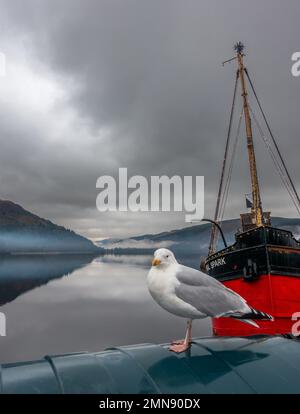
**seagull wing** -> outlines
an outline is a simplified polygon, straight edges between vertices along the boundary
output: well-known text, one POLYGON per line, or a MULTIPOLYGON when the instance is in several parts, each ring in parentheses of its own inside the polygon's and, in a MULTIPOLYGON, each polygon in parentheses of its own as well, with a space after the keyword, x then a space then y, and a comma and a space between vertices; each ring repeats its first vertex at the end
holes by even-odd
POLYGON ((215 316, 241 314, 249 311, 250 309, 245 300, 241 296, 229 289, 212 277, 194 269, 179 264, 176 274, 176 277, 179 283, 175 288, 176 295, 185 302, 191 305, 201 312, 209 316, 215 316))

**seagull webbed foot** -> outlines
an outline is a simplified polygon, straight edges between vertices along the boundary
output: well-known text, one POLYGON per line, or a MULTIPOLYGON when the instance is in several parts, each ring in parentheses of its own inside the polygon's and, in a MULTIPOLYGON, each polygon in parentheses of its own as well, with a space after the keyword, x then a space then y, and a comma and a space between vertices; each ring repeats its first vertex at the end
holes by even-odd
POLYGON ((187 351, 190 347, 191 343, 184 340, 180 341, 172 342, 170 347, 169 348, 170 351, 177 353, 181 353, 187 351))
POLYGON ((172 345, 176 345, 181 344, 185 341, 183 340, 175 340, 170 343, 172 345))

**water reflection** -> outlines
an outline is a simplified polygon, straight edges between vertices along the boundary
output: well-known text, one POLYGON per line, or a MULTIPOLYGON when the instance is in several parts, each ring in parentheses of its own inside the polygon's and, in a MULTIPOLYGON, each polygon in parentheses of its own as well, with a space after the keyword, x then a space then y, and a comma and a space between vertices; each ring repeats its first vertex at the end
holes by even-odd
MULTIPOLYGON (((119 254, 121 255, 107 254, 109 255, 102 256, 98 258, 98 262, 109 263, 118 263, 138 265, 145 267, 148 269, 151 265, 152 255, 145 255, 147 254, 139 255, 127 255, 119 254)), ((199 270, 200 260, 199 255, 176 255, 178 261, 183 264, 187 266, 192 267, 199 270)))
MULTIPOLYGON (((94 258, 85 255, 81 256, 71 256, 9 257, 0 259, 0 303, 4 304, 0 310, 6 314, 7 322, 7 337, 0 337, 0 362, 10 362, 38 358, 48 354, 58 354, 85 350, 96 351, 112 346, 151 342, 160 343, 179 338, 183 335, 185 328, 185 321, 169 314, 160 308, 151 298, 146 287, 146 277, 152 256, 106 256, 94 258)), ((195 322, 194 335, 198 336, 211 334, 209 321, 203 320, 195 322)), ((183 263, 197 267, 200 258, 182 258, 183 263)))
POLYGON ((45 284, 54 279, 60 278, 71 273, 78 268, 86 265, 93 260, 93 256, 87 255, 9 255, 0 257, 0 305, 3 305, 13 300, 23 293, 45 284))

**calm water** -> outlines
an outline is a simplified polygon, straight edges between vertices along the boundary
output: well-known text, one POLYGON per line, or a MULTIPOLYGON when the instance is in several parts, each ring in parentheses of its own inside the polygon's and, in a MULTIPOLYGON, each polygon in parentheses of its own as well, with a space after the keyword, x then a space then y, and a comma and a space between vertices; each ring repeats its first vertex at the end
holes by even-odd
MULTIPOLYGON (((0 258, 0 311, 6 315, 7 327, 7 337, 0 336, 0 362, 10 362, 40 358, 47 354, 57 354, 81 351, 98 351, 110 346, 115 346, 149 342, 160 343, 183 337, 185 326, 185 321, 169 314, 160 308, 151 298, 146 286, 146 277, 151 260, 151 256, 107 256, 95 258, 84 256, 67 256, 20 256, 0 258)), ((194 322, 194 336, 208 335, 211 331, 209 319, 194 322)), ((200 258, 181 258, 182 263, 196 267, 200 258)))

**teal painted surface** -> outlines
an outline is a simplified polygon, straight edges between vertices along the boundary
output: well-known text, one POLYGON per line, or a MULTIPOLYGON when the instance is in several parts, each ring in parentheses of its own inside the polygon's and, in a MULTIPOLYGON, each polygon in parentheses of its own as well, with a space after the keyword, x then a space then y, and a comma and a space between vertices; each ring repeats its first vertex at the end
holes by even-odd
POLYGON ((75 394, 83 393, 120 394, 131 393, 135 394, 193 393, 204 394, 227 393, 300 393, 300 341, 288 339, 280 336, 267 337, 266 336, 247 338, 222 338, 218 337, 194 339, 191 349, 186 353, 177 355, 168 351, 167 345, 144 344, 110 349, 97 353, 83 353, 46 357, 40 361, 12 364, 5 364, 0 367, 0 393, 58 393, 75 394))

